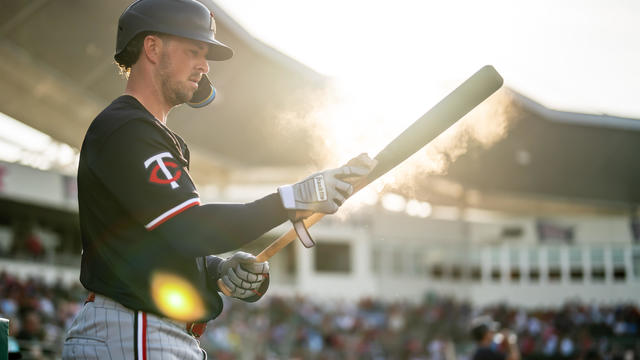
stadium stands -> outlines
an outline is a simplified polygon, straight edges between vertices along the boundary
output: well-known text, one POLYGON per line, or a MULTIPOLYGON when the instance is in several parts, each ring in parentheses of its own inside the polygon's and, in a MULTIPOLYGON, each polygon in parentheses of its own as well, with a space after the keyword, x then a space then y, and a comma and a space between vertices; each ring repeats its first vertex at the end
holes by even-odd
MULTIPOLYGON (((223 314, 210 325, 200 342, 213 359, 259 358, 360 359, 464 359, 470 354, 473 346, 467 332, 470 320, 479 314, 489 314, 503 326, 517 332, 519 339, 519 346, 524 359, 628 359, 640 354, 640 310, 636 305, 622 304, 613 305, 587 304, 576 302, 553 308, 527 309, 497 304, 481 308, 453 299, 429 294, 416 303, 400 302, 382 302, 364 298, 358 302, 318 301, 308 297, 287 297, 269 296, 255 304, 246 304, 239 301, 229 301, 223 314)), ((20 346, 24 359, 53 359, 59 357, 65 330, 83 303, 87 292, 78 285, 48 284, 38 279, 21 280, 3 272, 0 276, 0 316, 11 319, 10 334, 20 346)))

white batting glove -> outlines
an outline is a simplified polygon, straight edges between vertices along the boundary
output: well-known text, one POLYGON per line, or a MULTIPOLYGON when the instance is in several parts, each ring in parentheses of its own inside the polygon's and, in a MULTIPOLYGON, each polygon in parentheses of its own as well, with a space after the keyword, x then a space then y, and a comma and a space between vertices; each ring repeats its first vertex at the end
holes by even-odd
POLYGON ((316 173, 310 176, 298 183, 279 187, 278 191, 281 197, 285 209, 295 211, 305 211, 318 212, 330 214, 335 213, 344 202, 354 191, 352 184, 362 177, 367 175, 377 163, 366 154, 362 154, 350 160, 346 165, 335 169, 331 169, 316 173))
POLYGON ((230 257, 219 263, 218 268, 219 277, 230 291, 233 298, 245 299, 256 296, 260 297, 264 294, 259 291, 263 284, 268 277, 269 271, 269 266, 268 262, 256 262, 256 256, 245 252, 236 252, 230 257))

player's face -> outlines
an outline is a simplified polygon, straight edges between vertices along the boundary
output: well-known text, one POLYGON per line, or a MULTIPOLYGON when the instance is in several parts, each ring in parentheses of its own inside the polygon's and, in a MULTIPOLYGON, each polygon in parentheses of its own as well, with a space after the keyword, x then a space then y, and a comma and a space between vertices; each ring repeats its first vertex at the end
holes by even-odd
POLYGON ((158 67, 161 81, 163 95, 167 103, 172 106, 178 105, 186 102, 191 99, 198 86, 198 82, 203 74, 208 73, 209 67, 206 58, 208 48, 206 44, 202 42, 176 37, 171 37, 163 40, 164 45, 158 67))

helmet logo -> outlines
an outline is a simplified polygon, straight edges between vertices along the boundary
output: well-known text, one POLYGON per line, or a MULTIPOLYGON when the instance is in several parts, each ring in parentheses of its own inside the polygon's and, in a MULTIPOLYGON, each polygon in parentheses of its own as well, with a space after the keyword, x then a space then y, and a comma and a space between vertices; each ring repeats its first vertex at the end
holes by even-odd
POLYGON ((214 14, 211 10, 210 12, 210 21, 211 19, 210 26, 210 30, 213 31, 214 35, 216 34, 216 24, 214 18, 214 14))

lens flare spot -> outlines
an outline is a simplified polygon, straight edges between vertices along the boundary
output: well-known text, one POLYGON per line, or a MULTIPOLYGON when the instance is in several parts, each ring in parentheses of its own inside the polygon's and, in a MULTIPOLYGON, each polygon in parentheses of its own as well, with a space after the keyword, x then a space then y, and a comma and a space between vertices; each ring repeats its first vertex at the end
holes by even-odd
POLYGON ((152 276, 151 287, 153 300, 158 309, 166 316, 173 319, 181 321, 193 321, 203 318, 206 314, 206 310, 202 299, 193 285, 181 277, 174 274, 163 272, 157 272, 152 276))

